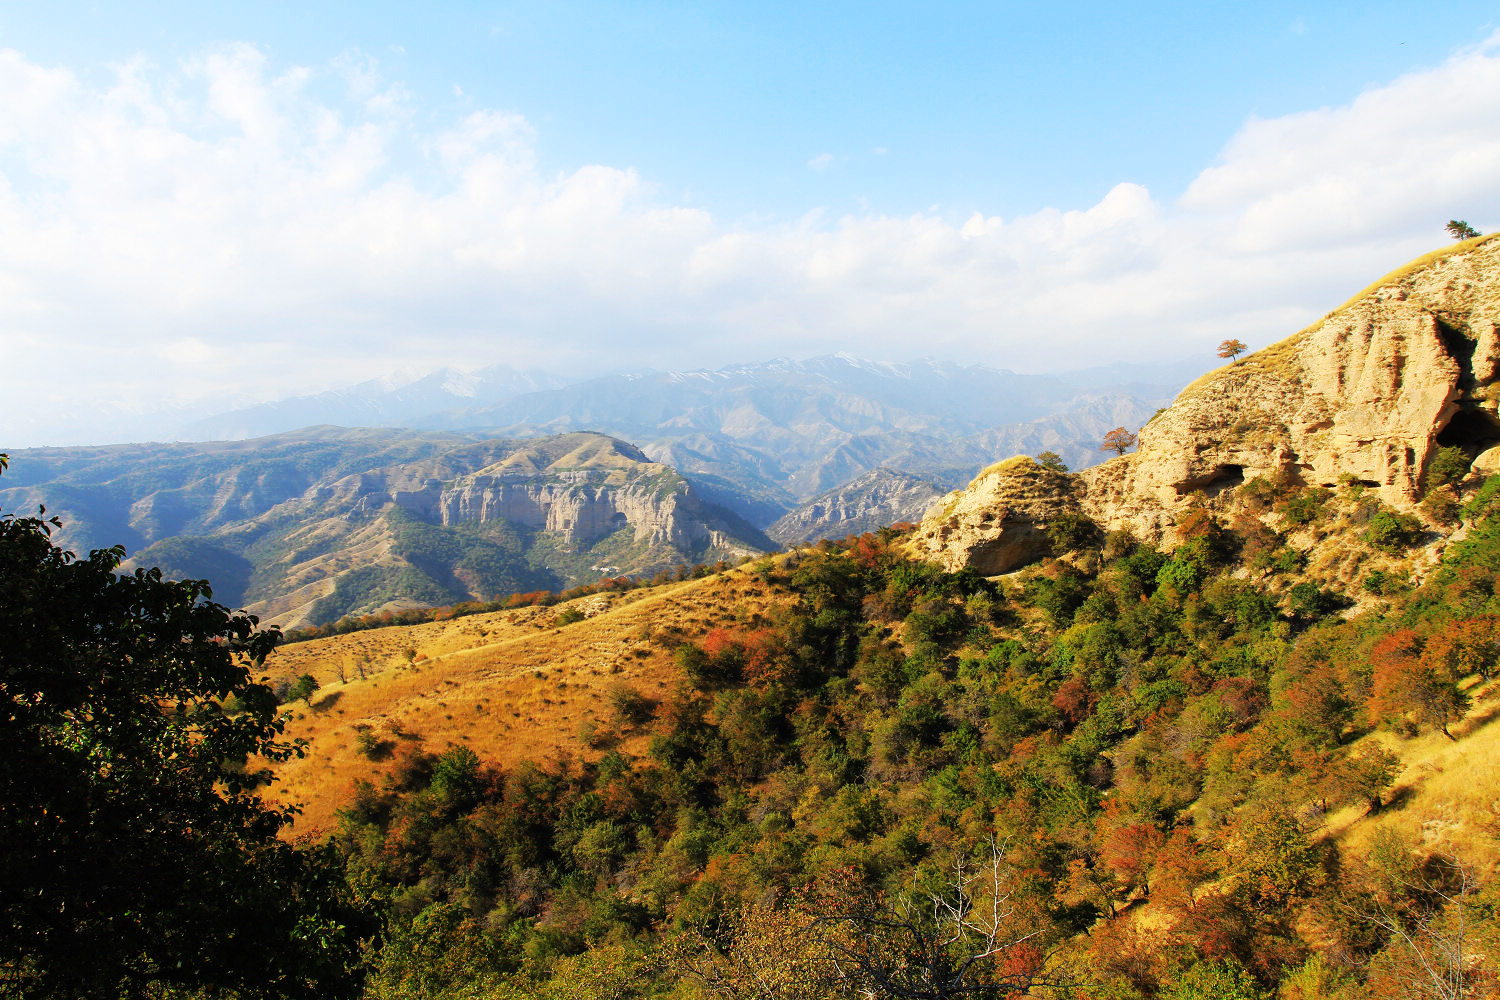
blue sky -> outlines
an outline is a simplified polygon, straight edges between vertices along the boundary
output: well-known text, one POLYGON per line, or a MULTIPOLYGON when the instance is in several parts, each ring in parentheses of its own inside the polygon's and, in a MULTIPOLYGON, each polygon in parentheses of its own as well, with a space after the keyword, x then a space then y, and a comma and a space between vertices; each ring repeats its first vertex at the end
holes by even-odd
POLYGON ((353 50, 368 54, 434 117, 485 107, 517 111, 537 126, 541 164, 556 171, 596 162, 635 167, 670 199, 703 206, 729 218, 795 215, 808 210, 914 212, 937 205, 947 212, 1003 215, 1091 203, 1123 179, 1168 196, 1179 193, 1247 118, 1275 116, 1341 102, 1410 68, 1434 64, 1500 26, 1493 3, 1172 5, 1076 4, 749 3, 735 4, 613 3, 409 4, 135 2, 18 4, 0 14, 0 42, 39 60, 94 71, 141 53, 164 65, 190 58, 211 43, 250 41, 278 64, 316 65, 353 50), (810 160, 830 156, 826 170, 808 169, 810 160))
MULTIPOLYGON (((1032 371, 1192 353, 1204 339, 1237 334, 1256 347, 1288 333, 1382 272, 1443 241, 1441 222, 1457 214, 1486 229, 1500 224, 1500 37, 1492 4, 1186 5, 1132 11, 1127 5, 705 4, 48 4, 0 8, 0 223, 10 235, 0 270, 0 364, 60 355, 69 383, 23 387, 26 440, 53 433, 85 388, 115 410, 272 398, 396 371, 509 362, 568 370, 705 365, 843 350, 893 361, 930 353, 1032 371)), ((65 437, 82 440, 103 417, 80 414, 65 437)))

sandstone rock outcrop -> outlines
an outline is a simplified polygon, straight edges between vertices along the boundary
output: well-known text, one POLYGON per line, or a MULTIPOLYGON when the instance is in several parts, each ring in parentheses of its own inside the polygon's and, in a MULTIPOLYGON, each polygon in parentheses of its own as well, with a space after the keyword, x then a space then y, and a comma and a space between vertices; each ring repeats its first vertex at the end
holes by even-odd
POLYGON ((950 494, 928 511, 908 545, 914 556, 934 561, 950 571, 970 567, 985 575, 996 575, 1012 571, 1050 552, 1046 528, 1060 516, 1081 513, 1077 478, 1043 468, 1026 456, 1019 456, 987 468, 966 487, 950 494))
POLYGON ((994 468, 926 516, 913 547, 951 569, 970 565, 987 573, 1005 572, 1028 550, 1041 554, 1033 521, 1074 504, 1106 529, 1125 529, 1154 543, 1172 545, 1172 528, 1195 502, 1226 512, 1239 502, 1236 487, 1254 477, 1277 477, 1305 485, 1335 486, 1347 479, 1360 481, 1396 509, 1412 509, 1421 498, 1424 473, 1440 446, 1462 447, 1480 472, 1500 467, 1500 420, 1500 238, 1480 237, 1425 256, 1378 281, 1316 324, 1260 352, 1202 376, 1140 430, 1138 450, 1054 484, 1035 483, 1022 508, 1007 494, 1015 489, 994 468))
POLYGON ((1408 510, 1420 499, 1423 473, 1439 446, 1459 445, 1473 455, 1500 442, 1494 391, 1500 345, 1500 240, 1482 237, 1423 258, 1382 279, 1323 320, 1277 344, 1198 379, 1141 430, 1138 451, 1082 473, 1085 509, 1106 528, 1126 528, 1145 538, 1162 539, 1199 490, 1215 505, 1232 506, 1234 486, 1256 476, 1284 476, 1302 484, 1332 486, 1349 476, 1376 489, 1383 502, 1408 510))

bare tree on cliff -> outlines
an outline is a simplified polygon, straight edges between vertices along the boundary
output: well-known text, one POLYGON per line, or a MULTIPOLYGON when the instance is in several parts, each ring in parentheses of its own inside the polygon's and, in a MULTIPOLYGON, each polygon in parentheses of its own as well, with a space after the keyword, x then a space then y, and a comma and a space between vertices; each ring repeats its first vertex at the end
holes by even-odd
POLYGON ((1045 944, 1050 929, 1022 888, 1023 874, 1007 860, 1005 842, 991 840, 987 858, 976 863, 959 856, 946 876, 925 888, 891 895, 861 891, 857 884, 844 884, 851 874, 847 871, 833 876, 823 890, 820 942, 840 984, 855 996, 915 1000, 952 1000, 958 998, 1019 998, 1039 987, 1065 988, 1075 985, 1069 971, 1053 962, 1045 944))
POLYGON ((1106 433, 1099 450, 1114 451, 1119 455, 1124 455, 1129 449, 1137 444, 1138 439, 1136 435, 1130 432, 1123 427, 1118 427, 1106 433))

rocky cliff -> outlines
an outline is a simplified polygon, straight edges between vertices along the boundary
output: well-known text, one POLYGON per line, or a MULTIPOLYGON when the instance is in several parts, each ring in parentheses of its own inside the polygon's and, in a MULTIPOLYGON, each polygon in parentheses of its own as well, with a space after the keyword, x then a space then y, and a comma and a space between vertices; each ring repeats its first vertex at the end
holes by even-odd
POLYGON ((929 480, 886 468, 879 468, 837 488, 824 493, 777 520, 766 532, 772 540, 782 545, 791 545, 868 532, 899 522, 918 520, 942 491, 929 480))
POLYGON ((1025 551, 1037 518, 1075 504, 1106 529, 1128 529, 1142 539, 1172 545, 1172 527, 1195 502, 1226 513, 1242 503, 1237 487, 1256 476, 1302 485, 1332 486, 1357 480, 1398 510, 1412 510, 1423 495, 1424 472, 1441 446, 1460 446, 1479 469, 1491 469, 1500 455, 1497 366, 1500 361, 1500 238, 1481 237, 1432 253, 1382 278, 1318 322, 1275 345, 1199 378, 1140 430, 1138 450, 1081 473, 1049 498, 1024 487, 1028 509, 1017 515, 1010 497, 1022 484, 992 470, 928 515, 913 546, 946 565, 969 565, 1000 573, 986 551, 1025 551))
POLYGON ((421 520, 447 527, 503 522, 516 528, 552 534, 566 547, 588 547, 628 527, 635 543, 690 551, 707 546, 740 556, 766 548, 759 534, 727 513, 701 501, 689 483, 671 467, 654 462, 632 445, 599 434, 577 433, 524 443, 482 469, 458 475, 449 467, 400 467, 349 477, 331 488, 352 514, 369 514, 393 504, 421 520))
POLYGON ((986 576, 1007 573, 1050 552, 1047 529, 1062 516, 1081 514, 1079 479, 1044 468, 1026 456, 1018 456, 985 469, 970 485, 947 496, 927 512, 909 543, 913 555, 934 561, 952 572, 970 566, 986 576))

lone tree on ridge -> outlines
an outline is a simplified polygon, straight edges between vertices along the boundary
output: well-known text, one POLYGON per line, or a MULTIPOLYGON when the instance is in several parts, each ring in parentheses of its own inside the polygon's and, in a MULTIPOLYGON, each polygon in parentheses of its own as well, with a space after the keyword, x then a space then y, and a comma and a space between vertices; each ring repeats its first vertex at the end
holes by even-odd
POLYGON ((1217 354, 1219 358, 1231 360, 1231 363, 1235 363, 1239 355, 1245 353, 1248 349, 1247 345, 1235 338, 1223 340, 1218 348, 1217 354))
POLYGON ((1463 220, 1450 220, 1445 227, 1450 236, 1454 239, 1460 241, 1477 237, 1483 234, 1463 220))
POLYGON ((1130 448, 1135 446, 1138 440, 1137 435, 1128 431, 1122 426, 1107 432, 1099 450, 1114 451, 1119 455, 1124 455, 1130 448))

